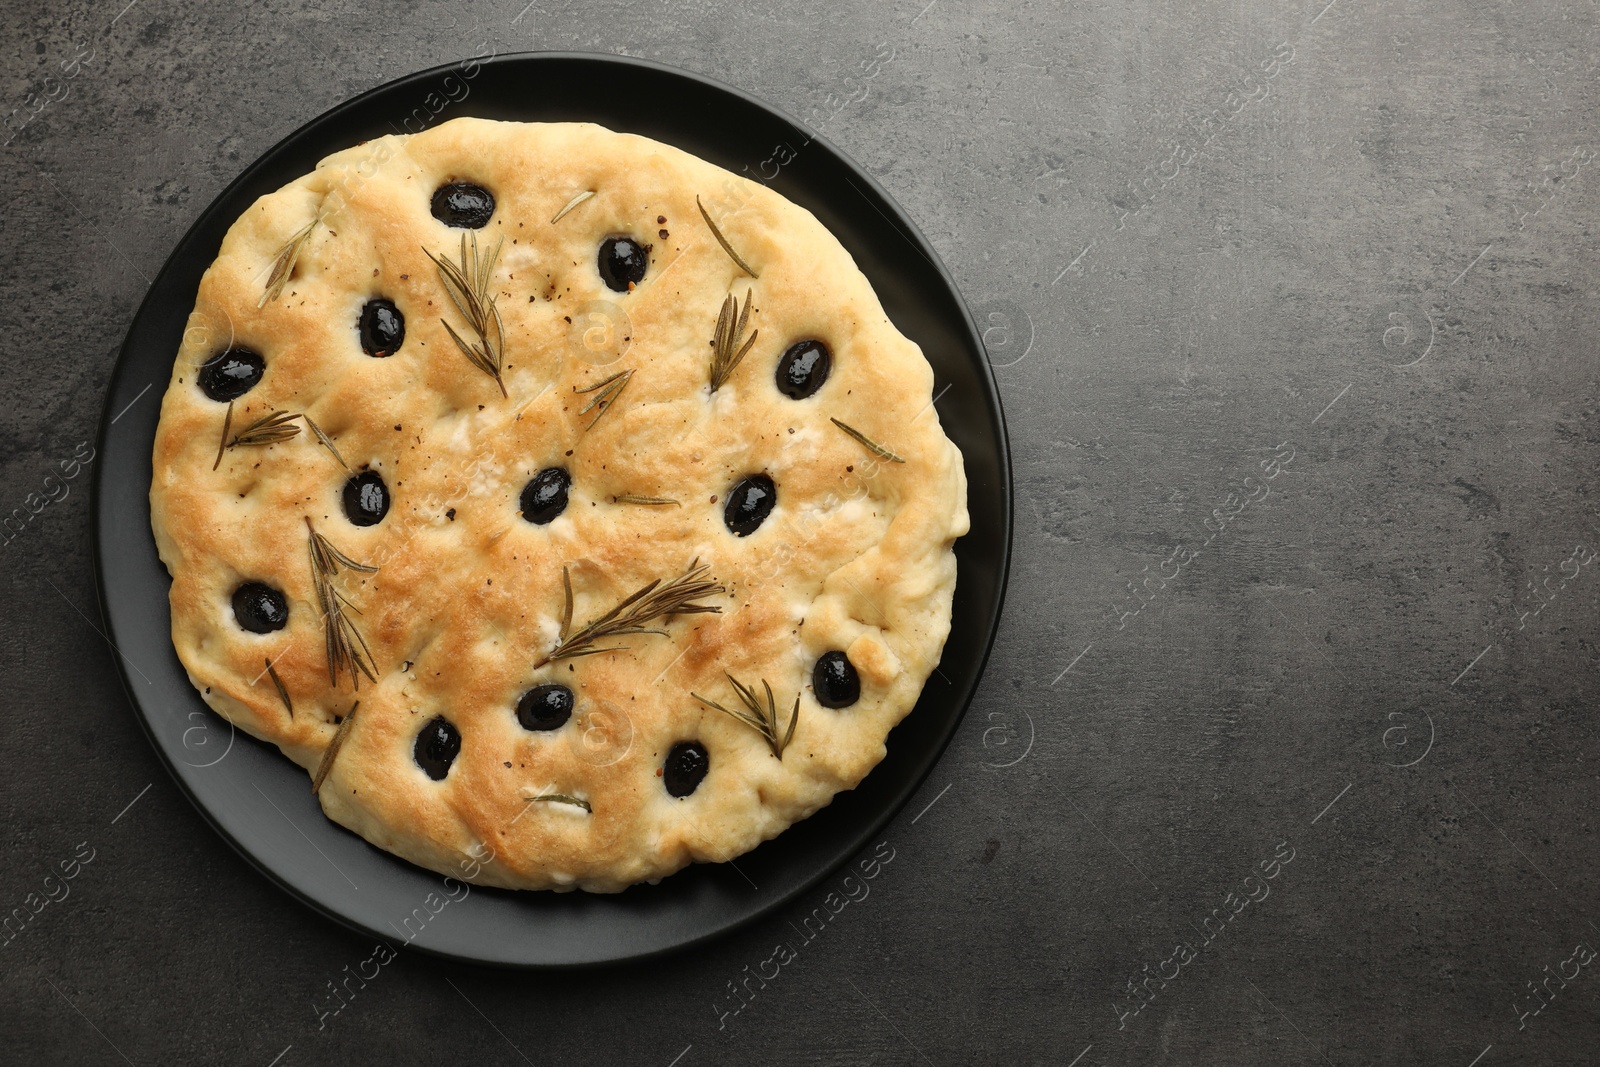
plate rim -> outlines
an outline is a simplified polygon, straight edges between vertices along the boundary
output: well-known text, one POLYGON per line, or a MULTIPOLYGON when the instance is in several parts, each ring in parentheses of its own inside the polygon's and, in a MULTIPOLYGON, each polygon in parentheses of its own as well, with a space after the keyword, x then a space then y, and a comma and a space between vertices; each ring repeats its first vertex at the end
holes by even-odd
MULTIPOLYGON (((1014 534, 1014 476, 1009 437, 999 386, 968 303, 939 254, 906 211, 864 166, 821 134, 772 103, 708 75, 652 60, 612 53, 570 50, 532 50, 458 59, 408 73, 375 85, 316 114, 255 156, 199 212, 171 247, 131 317, 110 372, 95 438, 98 456, 104 455, 113 420, 110 410, 131 364, 129 355, 137 325, 153 308, 164 277, 173 269, 175 252, 194 237, 218 205, 232 199, 262 163, 323 124, 335 122, 372 98, 444 76, 468 63, 499 67, 567 61, 618 65, 689 81, 773 115, 828 151, 888 209, 885 218, 921 252, 954 299, 976 360, 996 438, 1003 504, 999 516, 1000 533, 992 618, 978 654, 972 687, 945 725, 924 768, 910 776, 902 800, 885 806, 859 828, 863 844, 806 875, 793 886, 748 912, 690 937, 661 946, 578 961, 530 962, 486 959, 430 944, 407 942, 403 947, 439 959, 498 970, 538 971, 606 968, 664 957, 727 936, 793 903, 840 869, 903 810, 941 761, 970 709, 998 638, 1010 576, 1014 534)), ((111 533, 105 529, 104 482, 106 464, 95 464, 89 522, 97 604, 118 677, 132 713, 161 766, 203 821, 255 871, 304 907, 354 933, 392 943, 389 936, 300 889, 235 837, 190 785, 157 735, 129 677, 127 661, 115 644, 103 548, 111 533)), ((155 540, 147 524, 137 535, 155 540)))

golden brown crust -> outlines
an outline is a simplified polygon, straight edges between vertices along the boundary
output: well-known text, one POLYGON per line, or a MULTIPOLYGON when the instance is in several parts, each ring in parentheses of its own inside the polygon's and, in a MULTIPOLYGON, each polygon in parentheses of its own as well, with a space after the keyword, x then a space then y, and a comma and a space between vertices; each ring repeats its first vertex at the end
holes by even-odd
POLYGON ((962 460, 931 407, 932 372, 917 346, 896 331, 849 255, 807 210, 677 149, 589 124, 516 124, 461 118, 410 138, 387 137, 329 157, 312 173, 257 201, 231 229, 206 276, 162 406, 151 492, 154 533, 170 574, 174 645, 192 680, 216 711, 312 771, 356 697, 362 705, 319 793, 326 814, 376 844, 433 870, 456 874, 469 851, 494 850, 476 881, 508 887, 615 891, 698 862, 732 859, 853 787, 883 757, 886 734, 911 708, 943 648, 956 572, 951 543, 968 529, 962 460), (505 240, 492 280, 505 329, 505 390, 468 362, 441 325, 465 328, 423 249, 455 257, 461 235, 429 214, 434 189, 457 178, 489 187, 498 203, 479 246, 505 240), (308 431, 280 444, 228 449, 213 472, 226 407, 196 387, 198 366, 232 343, 264 356, 264 379, 234 405, 234 430, 271 411, 303 412, 330 436, 349 467, 380 471, 394 500, 381 524, 353 527, 338 502, 347 474, 308 431), (697 557, 729 592, 705 599, 724 610, 659 622, 667 634, 619 638, 627 650, 535 666, 558 641, 564 565, 572 577, 580 626, 651 579, 676 577, 697 557), (332 686, 308 553, 307 518, 341 553, 380 569, 335 578, 374 657, 378 682, 332 686), (695 701, 692 692, 735 706, 725 674, 771 684, 784 716, 801 693, 798 727, 780 762, 757 731, 695 701), (755 345, 720 391, 707 389, 711 336, 725 296, 753 293, 755 345), (802 338, 822 338, 833 351, 832 375, 815 397, 793 401, 774 388, 774 369, 785 348, 802 338), (753 535, 734 538, 722 521, 727 492, 741 477, 761 471, 778 483, 778 506, 753 535), (653 245, 646 278, 629 294, 607 290, 594 263, 601 239, 627 233, 653 245), (236 625, 229 596, 246 579, 281 588, 291 607, 286 629, 258 636, 236 625), (575 718, 553 732, 525 731, 513 713, 520 694, 541 681, 561 681, 577 694, 575 718), (861 699, 844 710, 821 708, 810 689, 812 663, 833 649, 846 651, 861 675, 861 699), (365 356, 355 326, 364 302, 382 295, 405 313, 405 343, 391 358, 365 356), (567 511, 543 527, 520 518, 518 494, 537 471, 564 465, 573 479, 567 511), (444 781, 431 781, 411 758, 417 731, 436 714, 459 728, 462 748, 444 781), (657 772, 672 743, 696 738, 710 751, 710 773, 690 797, 669 797, 657 772), (273 259, 289 237, 320 215, 279 298, 257 309, 273 259), (627 388, 596 423, 581 389, 629 369, 627 388), (695 204, 696 194, 759 279, 748 277, 713 239, 695 204), (878 459, 829 421, 837 417, 906 460, 878 459), (270 659, 295 704, 291 719, 263 665, 270 659), (547 792, 583 797, 594 809, 524 799, 547 792), (675 499, 664 507, 614 501, 625 495, 675 499), (596 191, 554 224, 550 220, 582 190, 596 191))

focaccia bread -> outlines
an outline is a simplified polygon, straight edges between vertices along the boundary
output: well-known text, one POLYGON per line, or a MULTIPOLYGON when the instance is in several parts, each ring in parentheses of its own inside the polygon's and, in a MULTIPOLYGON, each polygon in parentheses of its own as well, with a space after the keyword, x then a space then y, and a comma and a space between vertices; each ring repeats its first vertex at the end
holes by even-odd
POLYGON ((956 572, 952 543, 968 529, 964 467, 932 404, 933 372, 917 346, 897 331, 849 254, 808 210, 676 148, 588 124, 510 123, 461 118, 414 136, 384 137, 326 158, 313 172, 258 200, 230 229, 203 280, 161 409, 151 490, 154 536, 171 576, 172 641, 193 682, 216 712, 309 770, 325 814, 378 846, 430 869, 501 887, 616 891, 699 862, 733 859, 851 789, 884 757, 886 735, 912 708, 946 641, 956 572))

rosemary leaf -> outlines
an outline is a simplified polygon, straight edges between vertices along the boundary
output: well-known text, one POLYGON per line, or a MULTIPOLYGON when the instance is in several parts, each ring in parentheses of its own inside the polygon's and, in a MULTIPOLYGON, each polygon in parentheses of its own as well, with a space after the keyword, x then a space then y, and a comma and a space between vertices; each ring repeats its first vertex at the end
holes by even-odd
POLYGON ((752 307, 753 295, 748 288, 742 311, 737 299, 731 293, 726 297, 720 312, 713 339, 713 353, 709 370, 710 387, 713 393, 725 383, 752 347, 759 333, 759 329, 739 346, 739 340, 747 324, 752 307))
POLYGON ((702 217, 718 242, 734 263, 753 278, 759 278, 758 274, 742 259, 729 243, 701 203, 697 194, 696 202, 702 217))
POLYGON ((867 437, 855 429, 835 418, 829 418, 835 425, 862 445, 871 453, 890 462, 901 463, 905 462, 904 458, 867 437))
POLYGON ((472 233, 469 252, 468 236, 462 235, 459 264, 423 249, 436 266, 440 280, 452 301, 465 319, 476 340, 469 343, 445 320, 443 325, 454 342, 471 363, 494 379, 503 396, 508 396, 503 380, 504 333, 502 321, 496 306, 496 297, 490 293, 491 274, 503 246, 503 235, 489 256, 480 255, 476 233, 472 233))
POLYGON ((591 655, 627 650, 632 646, 620 645, 612 646, 593 647, 567 653, 561 658, 578 658, 591 655))
POLYGON ((275 258, 263 293, 258 302, 258 309, 264 307, 267 302, 277 299, 292 273, 302 248, 321 219, 320 213, 309 223, 293 235, 280 250, 275 258))
POLYGON ((592 814, 593 808, 589 802, 581 798, 565 794, 551 793, 530 797, 521 798, 527 803, 538 802, 556 802, 581 807, 584 811, 592 814))
POLYGON ((272 662, 269 658, 265 662, 267 671, 291 719, 294 717, 294 712, 292 702, 286 688, 277 673, 272 662))
POLYGON ((557 222, 568 213, 585 201, 595 195, 595 191, 587 190, 577 194, 550 219, 552 224, 557 222))
POLYGON ((580 416, 598 407, 598 412, 585 430, 592 428, 606 412, 610 410, 615 400, 623 391, 634 373, 633 369, 627 369, 610 376, 595 384, 581 389, 574 388, 576 393, 596 393, 587 405, 578 412, 580 416))
POLYGON ((681 506, 680 502, 675 499, 628 494, 623 494, 612 497, 613 502, 617 503, 648 506, 681 506))
POLYGON ((781 762, 781 752, 787 748, 793 737, 797 723, 800 695, 797 691, 796 699, 785 735, 779 746, 779 758, 781 762))
POLYGON ((313 777, 311 790, 314 795, 318 794, 323 783, 329 773, 350 729, 360 702, 356 701, 340 723, 334 736, 326 747, 313 777))
POLYGON ((346 472, 351 472, 350 468, 329 437, 308 415, 304 415, 304 420, 320 444, 327 449, 346 472))
POLYGON ((780 736, 780 727, 776 702, 771 686, 763 678, 764 701, 752 688, 725 672, 744 708, 732 709, 694 693, 690 695, 708 706, 723 713, 756 730, 766 740, 773 755, 781 761, 785 750, 792 739, 797 722, 800 697, 797 693, 786 731, 780 736))
POLYGON ((217 470, 226 447, 228 432, 230 428, 234 401, 229 401, 216 459, 213 466, 213 471, 217 470))
POLYGON ((559 634, 561 641, 565 641, 570 631, 574 605, 574 596, 568 567, 564 565, 563 570, 564 608, 559 634))
POLYGON ((645 626, 648 622, 681 614, 721 613, 719 606, 694 603, 700 598, 715 594, 723 594, 728 591, 713 579, 705 577, 710 568, 694 560, 682 575, 663 582, 660 578, 650 582, 625 598, 609 611, 568 636, 563 637, 558 645, 534 666, 541 667, 555 660, 622 650, 629 646, 597 646, 596 642, 623 635, 665 634, 664 630, 645 626))

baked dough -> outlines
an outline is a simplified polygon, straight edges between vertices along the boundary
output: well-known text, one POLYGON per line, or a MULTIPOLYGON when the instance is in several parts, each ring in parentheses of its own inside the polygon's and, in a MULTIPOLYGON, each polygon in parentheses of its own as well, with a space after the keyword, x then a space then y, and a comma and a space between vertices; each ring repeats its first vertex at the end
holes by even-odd
POLYGON ((969 529, 963 463, 932 405, 933 372, 918 347, 896 330, 849 254, 811 213, 769 190, 668 145, 588 124, 511 123, 459 118, 417 135, 385 137, 327 157, 313 172, 260 199, 231 227, 205 276, 162 404, 151 491, 154 537, 171 574, 172 641, 193 683, 216 713, 314 772, 357 700, 317 794, 327 816, 376 845, 434 871, 506 888, 613 892, 699 862, 733 859, 854 787, 884 757, 886 735, 913 707, 947 639, 956 568, 951 545, 969 529), (598 642, 620 650, 539 664, 560 643, 568 577, 574 631, 652 580, 678 578, 697 560, 721 589, 698 600, 719 610, 651 621, 661 631, 598 642), (445 327, 475 338, 427 253, 455 261, 468 234, 486 259, 503 237, 488 283, 503 325, 503 387, 464 355, 445 327), (344 669, 331 685, 325 621, 309 555, 309 525, 350 560, 379 568, 330 578, 370 655, 375 682, 344 669), (707 369, 722 303, 749 294, 752 346, 721 388, 711 390, 707 369), (782 728, 798 696, 796 728, 780 760, 760 731, 694 697, 742 710, 729 674, 761 693, 770 684, 782 728), (231 410, 198 386, 199 368, 227 349, 260 353, 265 372, 231 410), (815 395, 794 400, 775 385, 775 369, 789 346, 810 338, 828 345, 832 371, 815 395), (493 193, 493 217, 477 231, 446 225, 429 210, 436 189, 467 181, 493 193), (753 534, 736 537, 724 520, 728 492, 752 473, 774 480, 777 504, 753 534), (543 682, 569 686, 576 709, 560 729, 526 730, 515 713, 522 694, 543 682), (627 292, 612 291, 597 267, 600 243, 622 234, 647 247, 648 270, 627 292), (367 301, 383 297, 404 314, 404 343, 385 359, 364 352, 357 325, 367 301), (283 628, 258 634, 240 626, 231 598, 248 581, 280 590, 289 615, 283 628), (844 652, 860 678, 860 697, 847 708, 822 707, 812 689, 814 663, 831 651, 844 652), (352 525, 340 496, 351 472, 377 471, 391 494, 387 516, 372 526, 352 525), (522 517, 519 494, 547 468, 570 472, 567 508, 543 526, 522 517), (418 734, 439 715, 455 726, 461 744, 442 781, 428 775, 413 754, 418 734), (701 744, 710 766, 691 794, 671 796, 661 770, 674 744, 701 744), (228 436, 271 413, 295 414, 296 437, 218 450, 228 436), (303 232, 282 290, 263 303, 278 255, 303 232), (625 389, 587 411, 595 384, 628 369, 625 389), (881 457, 834 419, 903 461, 881 457))

